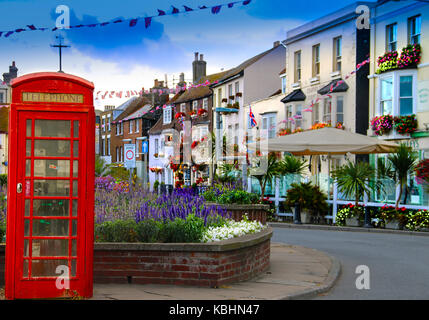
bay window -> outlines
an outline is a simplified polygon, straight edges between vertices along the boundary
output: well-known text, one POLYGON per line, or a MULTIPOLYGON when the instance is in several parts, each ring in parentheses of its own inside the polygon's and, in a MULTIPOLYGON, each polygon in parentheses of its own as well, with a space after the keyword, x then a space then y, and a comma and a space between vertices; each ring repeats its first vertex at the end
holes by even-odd
POLYGON ((276 137, 276 113, 272 113, 268 114, 262 115, 262 128, 266 134, 266 138, 271 139, 276 137))
POLYGON ((296 108, 296 115, 297 117, 295 121, 295 128, 302 128, 302 105, 297 105, 296 108))
POLYGON ((391 72, 387 75, 380 77, 379 102, 379 108, 378 113, 382 115, 403 116, 414 114, 416 111, 416 101, 417 71, 411 71, 405 70, 403 71, 399 71, 391 72))
POLYGON ((292 118, 292 105, 288 105, 287 107, 286 105, 286 120, 287 120, 286 124, 286 128, 291 129, 292 129, 292 121, 290 121, 290 118, 292 118))
POLYGON ((324 101, 323 119, 323 122, 327 123, 331 123, 332 105, 332 98, 326 98, 324 101))
POLYGON ((319 103, 315 103, 313 106, 312 111, 312 123, 313 125, 319 123, 319 103))

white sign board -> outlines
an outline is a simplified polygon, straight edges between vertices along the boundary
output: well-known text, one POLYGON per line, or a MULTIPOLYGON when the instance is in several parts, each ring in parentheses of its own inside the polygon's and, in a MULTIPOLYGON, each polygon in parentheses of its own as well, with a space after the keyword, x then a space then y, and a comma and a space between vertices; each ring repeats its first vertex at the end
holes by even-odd
POLYGON ((124 147, 124 164, 127 169, 137 168, 136 167, 136 149, 135 144, 125 144, 124 147))

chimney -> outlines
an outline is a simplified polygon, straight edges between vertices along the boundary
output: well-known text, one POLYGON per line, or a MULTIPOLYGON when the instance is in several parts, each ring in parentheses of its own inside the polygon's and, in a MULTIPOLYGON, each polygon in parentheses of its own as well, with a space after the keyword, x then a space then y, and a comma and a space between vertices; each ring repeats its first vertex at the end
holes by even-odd
POLYGON ((10 84, 11 80, 17 78, 18 70, 18 69, 16 66, 15 61, 13 61, 11 66, 9 66, 9 72, 7 73, 3 73, 3 81, 8 85, 10 84))
POLYGON ((273 45, 273 48, 275 48, 279 46, 280 45, 280 41, 275 41, 273 45))
POLYGON ((185 81, 185 77, 184 73, 181 73, 179 77, 179 81, 180 83, 184 83, 185 81))
POLYGON ((196 52, 195 55, 195 60, 192 65, 193 65, 193 83, 198 83, 202 78, 206 76, 206 68, 207 64, 203 59, 203 54, 200 55, 200 59, 198 59, 198 52, 196 52))
POLYGON ((154 88, 158 88, 159 87, 159 83, 158 79, 155 79, 154 82, 154 88))

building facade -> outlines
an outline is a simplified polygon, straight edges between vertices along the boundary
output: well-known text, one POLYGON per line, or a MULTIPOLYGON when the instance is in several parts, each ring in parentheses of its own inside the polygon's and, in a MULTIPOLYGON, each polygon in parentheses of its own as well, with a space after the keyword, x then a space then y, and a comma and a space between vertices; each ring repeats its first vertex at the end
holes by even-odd
MULTIPOLYGON (((394 127, 389 132, 377 135, 381 139, 391 140, 400 143, 404 143, 413 148, 418 154, 420 160, 429 158, 429 101, 428 97, 429 87, 429 3, 414 1, 378 1, 371 14, 371 60, 369 80, 370 81, 369 114, 370 121, 380 116, 409 117, 417 121, 417 130, 410 134, 402 132, 394 127), (377 62, 387 53, 397 53, 398 62, 406 46, 410 48, 419 47, 421 53, 418 62, 406 66, 391 68, 385 68, 377 62)), ((410 177, 408 182, 409 192, 404 192, 402 201, 406 200, 408 205, 429 205, 429 200, 421 185, 414 179, 410 177)), ((392 180, 386 194, 376 194, 377 201, 394 202, 399 192, 392 180)), ((371 156, 371 162, 376 166, 388 156, 386 155, 371 156)), ((371 127, 368 131, 369 135, 376 136, 376 131, 371 127)))

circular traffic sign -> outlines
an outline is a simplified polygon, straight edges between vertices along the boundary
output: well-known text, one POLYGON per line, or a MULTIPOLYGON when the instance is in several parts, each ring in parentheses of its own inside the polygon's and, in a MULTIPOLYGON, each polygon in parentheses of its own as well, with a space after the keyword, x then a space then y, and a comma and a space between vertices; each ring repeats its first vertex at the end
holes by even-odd
POLYGON ((127 160, 132 160, 134 158, 134 154, 133 150, 129 150, 126 152, 126 156, 127 160))

